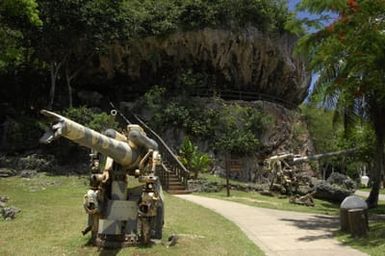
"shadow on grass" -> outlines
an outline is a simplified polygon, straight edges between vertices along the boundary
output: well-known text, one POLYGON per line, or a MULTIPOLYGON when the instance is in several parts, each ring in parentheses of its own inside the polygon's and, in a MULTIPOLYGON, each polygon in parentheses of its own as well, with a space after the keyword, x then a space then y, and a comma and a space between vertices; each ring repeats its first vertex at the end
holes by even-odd
POLYGON ((102 248, 99 252, 99 256, 114 256, 118 254, 121 250, 121 248, 114 248, 116 249, 108 248, 102 248))
MULTIPOLYGON (((126 247, 111 248, 107 247, 106 248, 102 247, 98 249, 99 255, 100 256, 113 256, 118 255, 121 250, 126 247)), ((130 246, 141 249, 147 249, 152 247, 157 244, 153 242, 152 242, 148 244, 142 244, 130 245, 130 246)), ((94 247, 96 246, 92 238, 91 238, 83 245, 86 247, 94 247)))
POLYGON ((385 212, 385 204, 380 204, 375 208, 369 209, 369 214, 384 214, 385 212))
POLYGON ((384 247, 385 243, 385 221, 381 221, 374 223, 370 223, 370 229, 367 235, 368 236, 360 237, 352 237, 351 235, 344 233, 340 231, 334 233, 338 237, 339 237, 343 244, 355 247, 367 249, 375 250, 375 247, 384 247))

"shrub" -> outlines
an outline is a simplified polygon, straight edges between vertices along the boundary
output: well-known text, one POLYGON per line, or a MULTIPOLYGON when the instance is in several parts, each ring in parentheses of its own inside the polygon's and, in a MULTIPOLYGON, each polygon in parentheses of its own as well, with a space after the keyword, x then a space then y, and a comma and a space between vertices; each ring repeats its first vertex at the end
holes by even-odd
MULTIPOLYGON (((114 117, 107 114, 103 112, 99 112, 94 109, 88 108, 83 106, 81 107, 76 107, 68 108, 60 114, 84 126, 99 132, 103 132, 105 130, 109 128, 115 129, 118 127, 118 123, 114 119, 114 117)), ((54 142, 47 146, 48 150, 54 154, 59 164, 65 164, 83 162, 87 161, 89 150, 76 144, 64 139, 60 139, 54 142)))
POLYGON ((245 107, 236 104, 226 105, 224 104, 221 109, 216 130, 217 130, 214 143, 216 149, 238 154, 248 154, 257 151, 262 145, 259 139, 258 135, 263 133, 264 129, 270 122, 270 118, 263 114, 259 108, 245 107))
POLYGON ((86 106, 82 106, 77 108, 74 107, 66 109, 62 114, 66 117, 87 127, 96 131, 101 132, 109 128, 115 129, 118 127, 118 123, 115 121, 114 117, 108 114, 103 112, 99 113, 93 109, 85 107, 86 106))
POLYGON ((5 151, 15 152, 27 150, 32 149, 37 147, 39 139, 42 134, 42 125, 37 119, 21 116, 16 119, 8 119, 5 126, 4 124, 5 141, 3 141, 5 145, 1 145, 5 151))
POLYGON ((197 179, 198 177, 199 172, 207 172, 209 167, 212 165, 212 161, 211 157, 207 154, 203 153, 198 150, 197 146, 194 145, 188 137, 185 137, 179 152, 180 152, 180 157, 181 161, 187 168, 188 169, 194 173, 194 178, 197 179))

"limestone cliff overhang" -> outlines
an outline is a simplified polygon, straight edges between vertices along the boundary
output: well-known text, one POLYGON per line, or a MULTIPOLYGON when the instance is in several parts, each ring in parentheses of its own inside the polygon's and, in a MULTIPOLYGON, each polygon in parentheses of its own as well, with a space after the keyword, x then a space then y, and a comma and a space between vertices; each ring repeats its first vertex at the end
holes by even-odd
POLYGON ((249 27, 235 31, 220 29, 207 28, 195 31, 179 32, 160 37, 148 37, 127 43, 116 44, 110 48, 109 54, 100 56, 96 72, 110 78, 124 74, 127 78, 127 86, 139 86, 143 88, 148 88, 155 84, 160 84, 162 79, 172 80, 180 73, 190 69, 196 72, 205 72, 209 74, 205 87, 219 89, 232 89, 259 93, 279 98, 296 105, 300 104, 307 95, 311 77, 310 73, 306 69, 306 63, 303 58, 293 55, 294 48, 297 38, 289 34, 264 34, 253 27, 249 27))

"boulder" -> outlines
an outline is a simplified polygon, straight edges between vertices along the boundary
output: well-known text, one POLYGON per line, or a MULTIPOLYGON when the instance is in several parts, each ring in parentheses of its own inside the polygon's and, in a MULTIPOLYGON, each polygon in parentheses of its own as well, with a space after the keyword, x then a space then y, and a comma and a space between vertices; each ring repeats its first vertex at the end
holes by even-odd
POLYGON ((0 212, 2 216, 5 220, 11 220, 15 218, 17 213, 21 212, 22 211, 18 208, 14 207, 3 207, 5 208, 0 208, 0 212))
POLYGON ((0 178, 5 178, 17 175, 17 171, 13 169, 7 168, 0 168, 0 178))
POLYGON ((321 199, 333 202, 340 203, 348 196, 349 196, 354 193, 354 191, 335 184, 331 184, 325 181, 320 181, 315 187, 314 197, 320 199, 321 199))
POLYGON ((349 190, 353 190, 356 189, 357 186, 355 182, 349 177, 345 175, 340 173, 335 172, 331 174, 327 180, 328 183, 332 185, 337 185, 349 190))
POLYGON ((24 169, 28 170, 49 171, 54 165, 54 161, 55 163, 54 157, 50 155, 46 155, 32 154, 18 159, 17 164, 17 168, 20 170, 24 170, 24 169))
POLYGON ((25 178, 31 178, 37 175, 37 171, 35 170, 24 170, 20 173, 20 177, 25 178))

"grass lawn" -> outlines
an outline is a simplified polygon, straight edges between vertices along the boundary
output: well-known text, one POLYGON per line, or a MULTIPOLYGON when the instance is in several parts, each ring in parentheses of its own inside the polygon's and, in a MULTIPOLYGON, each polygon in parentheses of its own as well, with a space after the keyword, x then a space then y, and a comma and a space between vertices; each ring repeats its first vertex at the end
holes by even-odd
MULTIPOLYGON (((210 182, 217 182, 219 184, 226 184, 226 179, 222 177, 215 175, 214 175, 207 173, 200 173, 199 176, 199 178, 201 178, 205 179, 210 182)), ((238 184, 243 185, 247 184, 247 183, 232 179, 229 179, 229 183, 232 184, 236 185, 238 184)))
MULTIPOLYGON (((361 191, 370 192, 371 190, 371 188, 360 188, 359 190, 361 191)), ((385 194, 385 189, 381 189, 380 192, 380 194, 385 194)))
POLYGON ((42 173, 38 176, 29 180, 15 177, 0 180, 0 195, 7 195, 10 199, 6 205, 19 207, 23 211, 18 214, 16 219, 9 221, 0 220, 0 255, 137 255, 192 255, 264 255, 243 233, 239 228, 216 213, 199 206, 166 194, 165 223, 163 238, 164 243, 170 235, 175 234, 180 235, 176 246, 168 248, 163 244, 159 244, 148 247, 134 247, 108 251, 98 251, 95 247, 88 245, 89 235, 82 236, 80 232, 86 224, 86 217, 82 205, 82 198, 87 189, 88 180, 84 177, 67 176, 47 176, 42 173))
MULTIPOLYGON (((370 229, 366 237, 358 238, 354 238, 347 234, 341 232, 337 232, 336 235, 337 239, 343 243, 366 253, 372 256, 381 256, 385 255, 385 218, 383 218, 368 222, 370 229)), ((385 202, 380 202, 378 207, 369 211, 370 214, 380 214, 385 215, 385 202)))
POLYGON ((310 207, 299 205, 289 203, 289 198, 282 198, 267 196, 262 195, 257 192, 230 191, 230 197, 227 197, 226 191, 224 188, 222 191, 214 193, 196 193, 199 195, 221 199, 226 200, 237 202, 253 206, 274 209, 292 211, 313 213, 331 215, 337 215, 339 212, 339 205, 335 204, 325 201, 314 199, 315 205, 314 207, 310 207))

